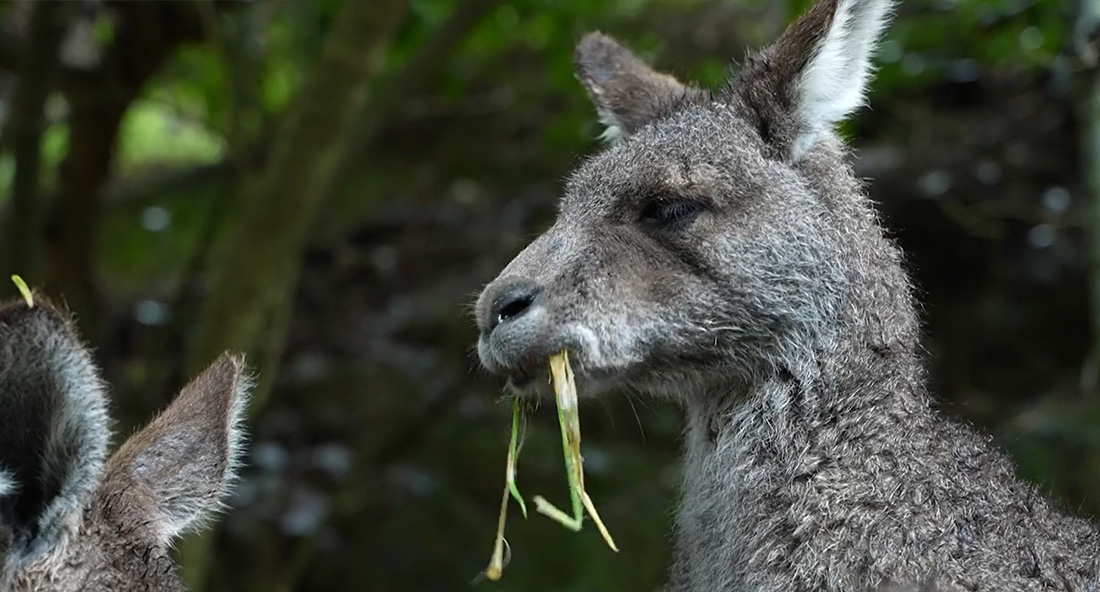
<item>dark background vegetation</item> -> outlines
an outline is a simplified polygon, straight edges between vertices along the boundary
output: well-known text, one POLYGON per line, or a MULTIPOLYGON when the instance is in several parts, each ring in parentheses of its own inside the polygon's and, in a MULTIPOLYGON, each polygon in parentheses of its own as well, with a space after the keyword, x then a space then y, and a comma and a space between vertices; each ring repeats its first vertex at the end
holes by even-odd
MULTIPOLYGON (((573 45, 585 30, 600 29, 618 36, 659 67, 714 87, 746 49, 768 41, 808 2, 785 0, 288 0, 145 2, 0 1, 0 272, 17 273, 73 309, 111 384, 119 433, 127 433, 165 404, 184 381, 226 347, 248 351, 263 379, 253 409, 250 459, 229 514, 215 531, 180 545, 186 575, 196 591, 385 590, 464 590, 489 559, 503 475, 508 419, 499 381, 478 369, 469 305, 479 288, 549 222, 563 177, 582 155, 597 148, 598 125, 569 64, 573 45)), ((902 246, 922 295, 932 382, 943 407, 986 430, 1019 461, 1021 473, 1084 514, 1100 515, 1100 409, 1097 355, 1097 202, 1100 198, 1100 101, 1096 86, 1095 0, 908 0, 885 43, 870 103, 844 130, 854 143, 854 162, 902 246)), ((667 402, 612 396, 583 409, 589 489, 623 552, 611 554, 593 528, 573 535, 539 516, 523 521, 513 509, 508 538, 515 554, 502 582, 477 584, 484 590, 657 590, 666 568, 669 519, 676 489, 679 411, 667 402)), ((545 406, 533 419, 520 469, 520 490, 564 502, 566 493, 554 415, 545 406)))

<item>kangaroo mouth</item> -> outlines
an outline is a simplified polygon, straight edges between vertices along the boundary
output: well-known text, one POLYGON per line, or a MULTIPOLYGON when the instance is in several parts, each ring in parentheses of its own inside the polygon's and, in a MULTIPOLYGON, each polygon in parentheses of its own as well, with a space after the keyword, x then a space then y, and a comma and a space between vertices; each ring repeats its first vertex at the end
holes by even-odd
POLYGON ((506 378, 506 389, 511 393, 519 396, 534 397, 549 396, 553 394, 550 388, 549 361, 549 356, 528 360, 523 363, 509 368, 495 371, 499 374, 506 378))
MULTIPOLYGON (((552 394, 549 382, 549 360, 551 356, 565 350, 568 355, 579 389, 588 391, 603 390, 603 385, 612 382, 623 373, 620 369, 604 368, 594 338, 572 327, 554 325, 549 323, 530 323, 527 327, 520 322, 513 322, 481 335, 478 344, 478 354, 484 368, 492 373, 507 378, 507 390, 519 396, 537 397, 552 394)), ((533 312, 530 316, 538 318, 533 312)))
MULTIPOLYGON (((518 396, 533 398, 553 397, 553 392, 550 382, 549 361, 548 357, 533 364, 515 368, 504 373, 507 379, 506 387, 509 392, 518 396)), ((573 356, 570 350, 570 358, 579 397, 584 398, 602 393, 614 387, 618 382, 618 373, 604 369, 585 368, 582 359, 573 356)))
POLYGON ((533 389, 536 383, 547 379, 547 373, 533 370, 535 369, 519 368, 507 373, 507 387, 514 392, 521 392, 533 389))

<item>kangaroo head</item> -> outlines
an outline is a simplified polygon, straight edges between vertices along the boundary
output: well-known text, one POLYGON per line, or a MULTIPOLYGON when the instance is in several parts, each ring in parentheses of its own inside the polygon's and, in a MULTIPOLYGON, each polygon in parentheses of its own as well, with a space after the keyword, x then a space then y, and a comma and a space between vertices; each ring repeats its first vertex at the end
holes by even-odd
POLYGON ((166 410, 108 457, 109 422, 105 390, 89 352, 82 345, 68 317, 40 298, 33 308, 19 302, 0 307, 0 473, 0 589, 27 592, 173 591, 183 589, 168 553, 170 543, 184 533, 201 527, 220 507, 231 485, 243 443, 241 424, 249 385, 240 356, 223 356, 182 391, 166 410))
POLYGON ((908 322, 887 322, 892 299, 908 297, 895 249, 883 239, 873 209, 850 172, 833 126, 862 104, 873 49, 889 17, 890 0, 821 0, 771 45, 751 57, 722 91, 705 91, 653 70, 612 39, 597 32, 583 37, 575 52, 575 70, 605 125, 611 144, 585 162, 569 177, 554 225, 518 255, 482 293, 477 304, 480 360, 489 370, 508 375, 516 388, 530 384, 552 353, 568 347, 588 392, 615 385, 657 393, 684 392, 785 370, 791 364, 811 363, 813 349, 832 347, 842 322, 889 345, 908 322), (879 318, 844 321, 853 309, 874 309, 879 318), (878 298, 880 306, 860 306, 853 298, 878 298))

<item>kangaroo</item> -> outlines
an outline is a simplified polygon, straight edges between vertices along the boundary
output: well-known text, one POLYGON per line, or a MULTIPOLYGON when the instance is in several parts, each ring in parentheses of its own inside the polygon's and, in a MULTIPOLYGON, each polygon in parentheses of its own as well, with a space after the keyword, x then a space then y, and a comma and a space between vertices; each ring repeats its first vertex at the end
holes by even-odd
POLYGON ((170 543, 184 533, 201 528, 216 514, 230 490, 244 445, 242 422, 251 383, 241 356, 224 354, 184 389, 161 414, 108 457, 109 421, 105 388, 89 352, 82 344, 69 316, 39 296, 32 308, 20 301, 0 306, 0 592, 173 592, 185 590, 168 552, 170 543))
POLYGON ((477 298, 478 356, 488 370, 505 376, 520 396, 545 396, 547 357, 566 347, 574 360, 579 389, 591 396, 616 388, 674 398, 683 405, 686 427, 673 557, 667 591, 869 591, 887 583, 933 583, 938 591, 1079 591, 1099 589, 1100 540, 1094 523, 1064 513, 1014 474, 1014 467, 985 435, 940 414, 927 390, 918 315, 900 251, 886 235, 875 210, 854 176, 834 126, 863 104, 875 46, 893 11, 889 0, 821 0, 808 9, 773 44, 749 57, 721 91, 701 89, 654 70, 609 36, 589 32, 575 48, 575 71, 606 128, 608 144, 569 176, 554 224, 517 255, 477 298))

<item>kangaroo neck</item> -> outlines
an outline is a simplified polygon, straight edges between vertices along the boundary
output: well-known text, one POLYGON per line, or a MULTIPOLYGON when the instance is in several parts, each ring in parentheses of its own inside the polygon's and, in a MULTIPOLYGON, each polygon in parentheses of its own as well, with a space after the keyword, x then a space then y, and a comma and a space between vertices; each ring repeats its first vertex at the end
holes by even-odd
MULTIPOLYGON (((851 353, 835 360, 824 360, 795 371, 782 371, 757 382, 711 389, 688 398, 685 411, 687 421, 681 495, 676 524, 677 542, 670 591, 705 589, 717 581, 744 578, 716 589, 737 589, 750 584, 762 565, 782 557, 796 536, 800 517, 797 488, 823 469, 871 458, 903 459, 910 455, 885 435, 897 430, 891 424, 927 424, 933 430, 934 416, 924 390, 921 365, 915 356, 887 356, 868 350, 857 356, 851 353), (773 560, 760 555, 774 552, 773 560)), ((866 484, 835 484, 840 488, 866 484)))

